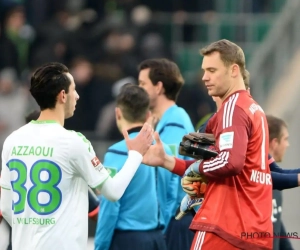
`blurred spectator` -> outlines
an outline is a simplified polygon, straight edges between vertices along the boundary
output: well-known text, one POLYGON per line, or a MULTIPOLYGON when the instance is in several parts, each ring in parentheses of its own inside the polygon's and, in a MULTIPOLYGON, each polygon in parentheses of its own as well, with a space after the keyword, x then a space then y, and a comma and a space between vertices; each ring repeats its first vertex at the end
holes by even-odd
POLYGON ((30 25, 26 24, 26 19, 25 10, 23 6, 14 6, 7 12, 5 17, 4 24, 3 35, 7 40, 13 44, 17 53, 17 65, 13 66, 19 71, 17 72, 22 73, 28 66, 28 62, 30 45, 34 38, 35 34, 34 30, 30 25))
POLYGON ((42 24, 48 21, 60 10, 64 9, 66 5, 67 0, 23 0, 25 8, 26 8, 27 18, 28 22, 35 28, 37 28, 42 24))
POLYGON ((18 69, 18 54, 17 49, 13 42, 6 37, 0 25, 0 69, 2 69, 6 67, 11 67, 17 69, 18 69))
POLYGON ((64 10, 61 10, 56 13, 54 17, 45 23, 42 23, 37 29, 36 39, 32 47, 30 63, 31 67, 36 67, 47 62, 54 61, 58 61, 62 63, 66 63, 66 54, 67 50, 66 41, 68 34, 68 27, 69 13, 64 10))
POLYGON ((1 146, 5 139, 9 134, 23 125, 24 125, 24 116, 25 116, 28 103, 28 96, 18 82, 17 74, 15 70, 11 68, 5 68, 0 71, 0 140, 1 146))
POLYGON ((77 102, 75 114, 72 118, 65 120, 65 128, 80 131, 94 131, 96 124, 97 119, 100 109, 112 99, 110 94, 111 90, 111 85, 101 81, 99 78, 95 77, 94 72, 93 66, 86 58, 82 57, 77 57, 72 60, 70 69, 70 73, 73 75, 76 86, 76 89, 80 97, 79 101, 77 102))
POLYGON ((204 84, 202 81, 202 77, 203 73, 202 72, 198 72, 197 76, 194 82, 192 82, 189 84, 185 84, 182 89, 179 95, 177 103, 186 110, 190 117, 194 126, 196 126, 199 121, 205 116, 210 113, 215 112, 215 103, 212 99, 208 94, 204 84))
POLYGON ((120 92, 122 87, 126 84, 129 83, 136 83, 135 79, 131 77, 126 77, 114 83, 112 89, 112 95, 115 99, 113 100, 103 107, 99 113, 96 126, 96 134, 101 137, 100 138, 108 140, 113 140, 117 141, 122 139, 122 135, 120 134, 116 124, 115 116, 115 112, 114 111, 116 107, 116 98, 120 92))

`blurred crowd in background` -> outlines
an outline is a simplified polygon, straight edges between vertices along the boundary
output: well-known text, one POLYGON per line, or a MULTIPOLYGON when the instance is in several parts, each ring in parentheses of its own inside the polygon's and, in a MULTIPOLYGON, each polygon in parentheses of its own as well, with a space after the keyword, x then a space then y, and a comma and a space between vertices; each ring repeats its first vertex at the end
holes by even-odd
MULTIPOLYGON (((117 140, 121 138, 115 125, 114 116, 114 101, 120 87, 127 82, 137 83, 137 66, 143 59, 166 57, 172 60, 176 61, 169 39, 164 34, 165 30, 155 21, 155 12, 162 12, 171 13, 175 22, 179 22, 183 16, 193 12, 210 14, 214 12, 218 1, 208 0, 150 0, 14 0, 0 0, 0 145, 10 133, 24 124, 25 115, 37 108, 28 91, 31 74, 36 67, 46 62, 57 61, 66 64, 74 77, 80 97, 74 117, 66 121, 65 128, 80 131, 90 131, 93 135, 105 140, 117 140)), ((189 114, 195 126, 201 118, 215 110, 214 104, 201 83, 201 73, 191 82, 186 82, 178 99, 178 105, 182 106, 189 114)), ((247 0, 247 12, 259 13, 270 11, 273 0, 247 0)), ((187 34, 184 39, 188 40, 190 26, 186 26, 187 34)), ((193 70, 199 71, 201 64, 198 68, 193 70)))

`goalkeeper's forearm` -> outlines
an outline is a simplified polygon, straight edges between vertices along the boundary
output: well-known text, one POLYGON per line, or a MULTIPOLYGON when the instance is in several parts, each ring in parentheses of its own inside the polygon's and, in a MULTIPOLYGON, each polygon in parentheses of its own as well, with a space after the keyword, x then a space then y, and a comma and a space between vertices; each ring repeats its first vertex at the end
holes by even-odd
POLYGON ((183 176, 185 171, 191 164, 195 162, 195 160, 183 160, 169 155, 165 154, 164 162, 162 166, 160 167, 162 167, 177 175, 182 176, 183 176))
POLYGON ((102 195, 111 201, 116 201, 120 199, 133 177, 142 161, 143 157, 141 154, 136 151, 132 150, 131 149, 128 153, 128 157, 125 163, 120 171, 112 178, 109 176, 107 180, 99 187, 96 187, 97 191, 100 191, 102 195))
MULTIPOLYGON (((186 170, 187 169, 188 169, 190 165, 196 161, 197 160, 184 160, 177 158, 173 157, 173 167, 170 171, 175 174, 181 176, 183 176, 186 170)), ((170 162, 169 164, 171 164, 170 162)))

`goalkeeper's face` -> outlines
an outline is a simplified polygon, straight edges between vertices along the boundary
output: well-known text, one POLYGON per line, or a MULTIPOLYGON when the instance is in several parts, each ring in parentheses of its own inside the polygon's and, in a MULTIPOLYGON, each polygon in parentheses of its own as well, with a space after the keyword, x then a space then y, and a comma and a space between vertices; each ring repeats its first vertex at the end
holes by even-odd
POLYGON ((208 94, 211 96, 221 97, 221 98, 229 92, 231 87, 231 73, 230 75, 231 70, 230 68, 225 66, 222 60, 221 60, 219 52, 214 52, 212 53, 204 56, 202 64, 202 68, 204 72, 202 79, 206 86, 208 91, 208 94))

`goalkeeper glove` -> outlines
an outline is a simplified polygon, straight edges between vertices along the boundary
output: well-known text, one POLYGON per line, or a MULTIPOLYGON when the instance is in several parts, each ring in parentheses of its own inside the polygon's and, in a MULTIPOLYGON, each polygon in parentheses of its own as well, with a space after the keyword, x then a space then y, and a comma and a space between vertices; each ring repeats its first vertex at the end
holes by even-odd
POLYGON ((214 134, 201 133, 193 132, 195 133, 190 133, 184 136, 181 141, 180 144, 179 150, 179 154, 182 155, 188 156, 197 159, 205 159, 203 160, 209 159, 213 157, 216 157, 218 154, 214 145, 215 143, 215 139, 213 135, 214 134))
POLYGON ((175 218, 177 220, 179 220, 192 209, 193 209, 196 211, 198 211, 202 204, 204 200, 204 198, 193 198, 188 195, 185 195, 181 202, 180 208, 178 213, 175 218))
POLYGON ((185 193, 186 192, 189 196, 200 198, 204 196, 207 184, 207 180, 205 176, 204 175, 199 173, 199 165, 201 162, 201 160, 199 160, 190 165, 190 166, 186 171, 182 179, 181 180, 181 185, 185 193))

